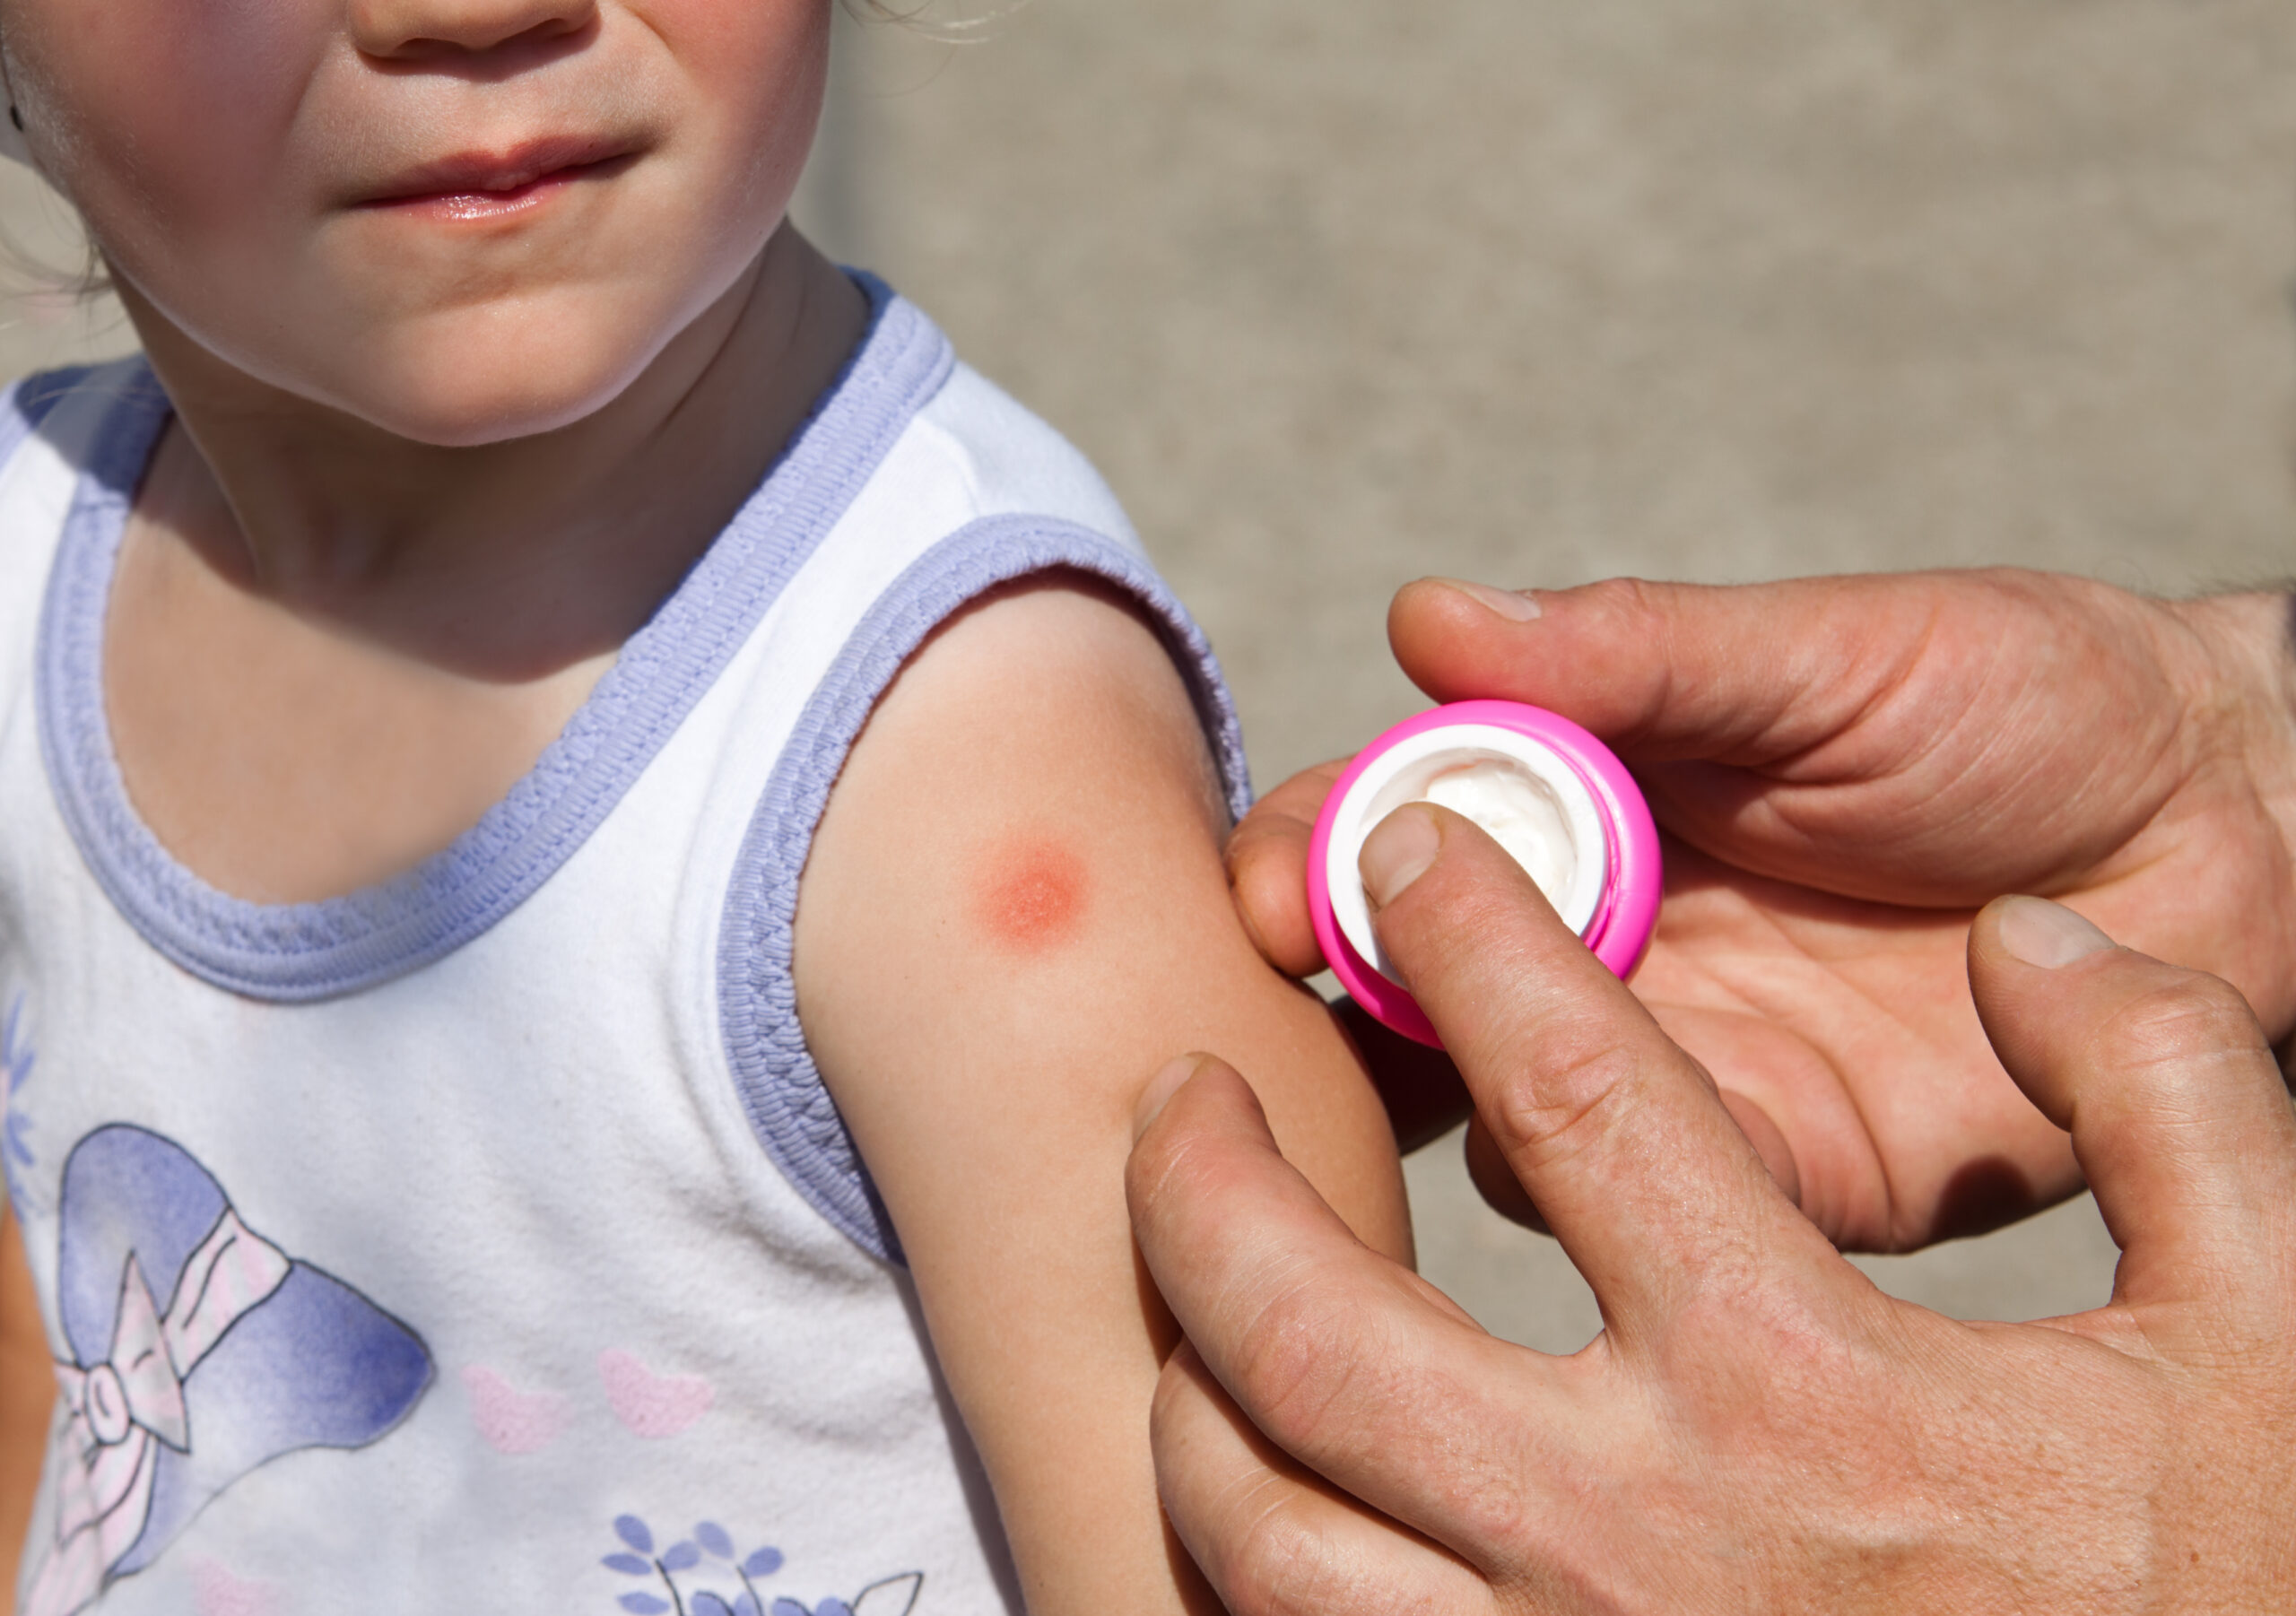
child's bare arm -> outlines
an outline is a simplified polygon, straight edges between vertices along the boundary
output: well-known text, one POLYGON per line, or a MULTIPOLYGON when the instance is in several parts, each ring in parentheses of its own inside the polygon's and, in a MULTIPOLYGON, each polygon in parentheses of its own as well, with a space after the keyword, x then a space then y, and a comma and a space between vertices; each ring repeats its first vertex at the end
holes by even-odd
POLYGON ((1174 1329, 1136 1262, 1122 1193, 1135 1099, 1166 1058, 1191 1047, 1218 1051, 1252 1076, 1285 1150, 1370 1245, 1407 1260, 1411 1238, 1392 1138, 1378 1102, 1322 1006, 1265 967, 1235 920, 1219 857, 1225 815, 1196 717, 1165 649, 1130 612, 1081 587, 1036 586, 990 600, 950 624, 915 658, 877 708, 833 795, 801 888, 795 956, 802 1019, 825 1077, 882 1190, 912 1265, 937 1355, 990 1473, 1033 1616, 1217 1609, 1161 1524, 1146 1440, 1151 1393, 1174 1329))
POLYGON ((0 1588, 13 1590, 21 1551, 36 1497, 48 1437, 56 1385, 37 1296, 23 1249, 21 1230, 12 1212, 0 1211, 0 1588))

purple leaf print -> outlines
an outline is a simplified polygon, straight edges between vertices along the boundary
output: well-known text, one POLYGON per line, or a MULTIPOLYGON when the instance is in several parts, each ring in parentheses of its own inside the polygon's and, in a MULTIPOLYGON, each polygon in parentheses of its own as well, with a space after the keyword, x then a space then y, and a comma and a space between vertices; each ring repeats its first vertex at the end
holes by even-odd
POLYGON ((765 1599, 753 1581, 782 1570, 786 1557, 779 1548, 766 1544, 741 1554, 735 1536, 718 1519, 696 1522, 690 1535, 664 1544, 648 1521, 634 1513, 613 1516, 611 1526, 625 1548, 601 1557, 601 1566, 616 1573, 654 1579, 651 1591, 632 1591, 617 1596, 617 1606, 633 1616, 857 1616, 865 1609, 874 1616, 908 1616, 923 1575, 914 1572, 869 1585, 855 1601, 830 1595, 813 1607, 794 1598, 765 1599), (688 1574, 699 1582, 721 1581, 720 1587, 681 1587, 688 1574), (728 1575, 740 1577, 739 1590, 721 1586, 728 1575))

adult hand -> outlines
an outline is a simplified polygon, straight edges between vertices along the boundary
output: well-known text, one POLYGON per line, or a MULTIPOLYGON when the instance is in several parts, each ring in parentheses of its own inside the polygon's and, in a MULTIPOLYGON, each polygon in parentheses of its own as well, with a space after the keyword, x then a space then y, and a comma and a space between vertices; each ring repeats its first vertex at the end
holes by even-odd
MULTIPOLYGON (((1434 698, 1509 697, 1560 710, 1606 739, 1634 769, 1669 839, 1666 903, 1636 989, 1666 1030, 1706 1064, 1780 1184, 1845 1248, 1895 1250, 2005 1222, 2079 1188, 2072 1151, 1993 1059, 1969 1003, 1961 956, 1975 907, 2004 891, 2057 897, 2148 952, 2225 976, 2248 996, 2275 1041, 2296 1025, 2296 743, 2287 598, 2256 595, 2168 604, 2067 577, 2002 571, 1825 579, 1725 589, 1620 582, 1527 595, 1431 580, 1404 589, 1390 612, 1389 634, 1402 667, 1434 698)), ((1298 975, 1318 969, 1302 884, 1308 835, 1336 764, 1274 791, 1231 839, 1231 880, 1246 923, 1271 960, 1298 975)), ((1481 1129, 1469 1156, 1494 1203, 1526 1212, 1481 1129)), ((1446 1121, 1421 1060, 1410 1131, 1446 1121)), ((1399 1051, 1373 1037, 1375 1065, 1399 1051)))
POLYGON ((1381 940, 1447 1041, 1507 1161, 1602 1303, 1604 1334, 1578 1355, 1557 1359, 1496 1342, 1422 1280, 1361 1247, 1277 1152, 1244 1082, 1208 1056, 1177 1063, 1147 1092, 1127 1186, 1146 1264, 1188 1337, 1161 1380, 1152 1428, 1161 1493, 1181 1538, 1237 1616, 1448 1612, 2266 1612, 2296 1604, 2296 1122, 2261 1028, 2225 983, 2120 949, 2071 910, 2028 898, 1994 903, 1971 928, 1967 967, 1985 1026, 2015 1083, 2070 1139, 2124 1255, 2108 1307, 2039 1325, 1962 1325, 1880 1294, 1787 1200, 1728 1116, 1706 1075, 1568 933, 1505 854, 1464 819, 1412 804, 1377 829, 1363 855, 1381 940))

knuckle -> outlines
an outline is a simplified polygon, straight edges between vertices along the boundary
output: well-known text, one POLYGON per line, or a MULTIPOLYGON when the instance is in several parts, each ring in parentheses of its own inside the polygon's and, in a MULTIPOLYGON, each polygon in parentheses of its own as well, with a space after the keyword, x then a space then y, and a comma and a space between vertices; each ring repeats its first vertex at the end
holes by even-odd
POLYGON ((1611 1038, 1594 1038, 1576 1046, 1550 1047, 1535 1068, 1520 1069, 1501 1086, 1486 1116, 1496 1141, 1509 1156, 1526 1150, 1549 1159, 1574 1154, 1606 1136, 1617 1114, 1637 1090, 1642 1081, 1641 1062, 1633 1047, 1611 1038))
POLYGON ((1386 1598, 1364 1599, 1367 1591, 1344 1569, 1352 1558, 1311 1516, 1309 1496, 1270 1477, 1256 1485, 1257 1498, 1241 1500, 1238 1513, 1246 1523, 1222 1551, 1217 1569, 1207 1568, 1232 1616, 1339 1616, 1388 1608, 1386 1598))
POLYGON ((1651 583, 1639 578, 1605 579, 1585 586, 1583 598, 1622 623, 1648 623, 1663 617, 1657 589, 1651 583))
MULTIPOLYGON (((1135 1143, 1124 1166, 1126 1200, 1136 1238, 1152 1258, 1159 1250, 1191 1254, 1198 1261, 1231 1259, 1233 1243, 1221 1237, 1239 1233, 1232 1225, 1203 1217, 1204 1209, 1231 1204, 1237 1195, 1239 1173, 1225 1140, 1194 1128, 1151 1125, 1135 1143)), ((1212 1068, 1207 1061, 1197 1074, 1212 1068)))
POLYGON ((2101 1047, 2116 1063, 2154 1068, 2220 1054, 2268 1052, 2263 1032, 2249 1004, 2228 982, 2200 972, 2178 972, 2175 978, 2140 994, 2116 1008, 2098 1030, 2101 1047))
MULTIPOLYGON (((1321 1499, 1300 1482, 1261 1462, 1239 1464, 1222 1483, 1165 1492, 1173 1504, 1173 1522, 1233 1616, 1307 1616, 1310 1612, 1348 1613, 1362 1607, 1344 1594, 1335 1568, 1344 1561, 1319 1521, 1321 1499)), ((1161 1490, 1165 1490, 1167 1460, 1190 1448, 1192 1436, 1200 1435, 1213 1393, 1196 1370, 1190 1350, 1183 1346, 1161 1374, 1151 1405, 1151 1440, 1157 1457, 1161 1490)))
POLYGON ((1350 1394, 1359 1377, 1358 1360, 1366 1350, 1362 1319, 1352 1311, 1348 1299, 1304 1274, 1282 1288, 1259 1308, 1244 1328, 1231 1367, 1239 1394, 1255 1424, 1280 1446, 1302 1457, 1325 1449, 1335 1429, 1345 1429, 1350 1394))

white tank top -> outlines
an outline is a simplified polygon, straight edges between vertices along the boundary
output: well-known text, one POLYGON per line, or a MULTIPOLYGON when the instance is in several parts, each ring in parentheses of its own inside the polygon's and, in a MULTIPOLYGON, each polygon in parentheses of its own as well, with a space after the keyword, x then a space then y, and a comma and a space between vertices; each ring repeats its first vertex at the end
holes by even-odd
POLYGON ((864 345, 777 465, 525 780, 446 853, 390 883, 326 903, 260 907, 225 897, 176 864, 134 813, 109 745, 100 678, 106 595, 131 495, 169 410, 140 361, 20 384, 0 420, 0 1153, 41 1299, 62 1395, 21 1583, 23 1611, 247 1616, 464 1610, 727 1616, 964 1616, 1020 1608, 988 1492, 934 1363, 890 1228, 805 1047, 789 976, 795 890, 828 789, 874 699, 930 628, 985 587, 1051 566, 1085 569, 1130 591, 1167 630, 1241 810, 1248 787, 1231 712, 1206 646, 1148 567, 1105 485, 1061 439, 963 366, 914 308, 866 282, 876 313, 864 345))

